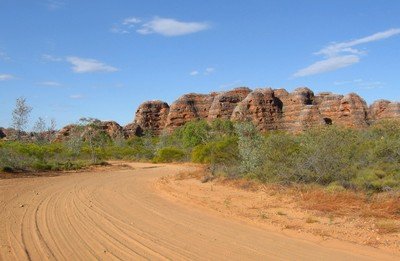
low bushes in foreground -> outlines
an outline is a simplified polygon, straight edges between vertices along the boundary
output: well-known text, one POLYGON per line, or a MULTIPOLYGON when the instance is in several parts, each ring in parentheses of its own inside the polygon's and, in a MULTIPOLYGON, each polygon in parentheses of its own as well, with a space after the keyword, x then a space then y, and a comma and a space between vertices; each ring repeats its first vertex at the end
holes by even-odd
POLYGON ((127 140, 120 139, 114 140, 105 137, 101 131, 93 132, 91 139, 85 139, 80 136, 74 137, 63 143, 36 143, 0 141, 0 171, 22 171, 29 170, 34 171, 75 169, 86 165, 111 159, 120 159, 140 161, 167 162, 175 162, 190 161, 198 163, 208 164, 212 176, 220 175, 232 178, 245 178, 267 183, 292 184, 318 184, 333 190, 344 189, 362 190, 372 192, 400 190, 400 122, 396 120, 378 122, 366 129, 356 130, 334 126, 327 126, 308 130, 299 134, 293 134, 276 131, 261 133, 250 123, 235 123, 219 120, 210 123, 201 120, 188 123, 171 133, 164 133, 157 137, 148 133, 143 136, 127 140))

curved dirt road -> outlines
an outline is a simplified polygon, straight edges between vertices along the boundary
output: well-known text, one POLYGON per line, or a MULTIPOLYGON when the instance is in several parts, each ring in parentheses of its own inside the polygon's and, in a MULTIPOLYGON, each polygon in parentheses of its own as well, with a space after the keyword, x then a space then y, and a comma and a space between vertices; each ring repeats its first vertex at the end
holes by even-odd
POLYGON ((125 260, 158 259, 189 260, 242 260, 246 259, 257 260, 359 260, 394 259, 377 250, 348 244, 347 251, 292 238, 235 221, 230 221, 203 210, 178 204, 163 198, 153 188, 154 179, 163 175, 176 173, 186 167, 174 165, 157 166, 146 164, 132 164, 135 170, 126 170, 71 174, 55 177, 46 177, 0 180, 0 260, 111 260, 120 259, 125 260))

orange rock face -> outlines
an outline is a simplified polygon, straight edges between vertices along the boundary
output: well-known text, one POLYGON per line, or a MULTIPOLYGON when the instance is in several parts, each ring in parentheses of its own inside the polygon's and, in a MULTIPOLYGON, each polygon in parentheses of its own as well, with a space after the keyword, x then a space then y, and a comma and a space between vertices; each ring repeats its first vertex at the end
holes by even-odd
POLYGON ((171 105, 169 113, 167 118, 165 127, 169 130, 172 130, 190 121, 198 119, 207 119, 208 117, 210 108, 213 102, 214 97, 218 94, 214 93, 206 95, 202 94, 195 94, 187 94, 182 96, 171 105))
POLYGON ((369 111, 369 115, 372 122, 378 120, 385 119, 389 119, 400 118, 400 103, 398 102, 391 102, 387 100, 380 100, 376 101, 370 106, 369 111))
MULTIPOLYGON (((235 121, 251 121, 260 131, 279 130, 284 130, 292 132, 299 132, 315 126, 328 125, 332 124, 352 128, 363 128, 378 120, 400 118, 400 103, 383 100, 376 101, 368 108, 366 103, 361 97, 354 93, 340 95, 327 92, 320 93, 315 95, 311 90, 305 87, 298 88, 289 93, 284 89, 275 89, 267 88, 251 90, 245 87, 241 87, 225 92, 206 94, 187 94, 182 96, 169 106, 165 101, 150 101, 142 103, 137 110, 134 122, 123 128, 114 122, 102 122, 103 128, 112 138, 122 134, 126 138, 143 135, 147 130, 157 135, 164 131, 171 131, 190 121, 201 119, 209 121, 217 119, 223 119, 235 121)), ((58 138, 66 137, 70 134, 73 124, 63 128, 58 134, 58 138)))
POLYGON ((293 132, 297 132, 316 126, 331 124, 354 128, 362 128, 367 126, 375 120, 400 117, 400 103, 382 100, 375 102, 369 109, 366 103, 361 97, 354 93, 341 95, 325 92, 315 95, 311 90, 305 87, 298 88, 290 93, 283 89, 274 89, 268 88, 251 90, 245 87, 241 87, 226 92, 206 94, 188 94, 181 97, 172 104, 168 111, 166 103, 160 102, 156 104, 150 102, 142 104, 137 111, 135 123, 143 129, 150 128, 156 129, 158 133, 163 129, 172 130, 192 120, 201 119, 211 121, 217 119, 227 119, 235 121, 251 121, 260 131, 277 130, 285 130, 293 132), (164 112, 160 113, 162 107, 164 112))
POLYGON ((236 106, 231 117, 231 120, 236 121, 250 121, 260 130, 272 130, 281 129, 282 125, 282 103, 280 99, 276 98, 272 89, 268 88, 269 89, 257 89, 247 95, 247 97, 236 106))
MULTIPOLYGON (((102 122, 98 122, 98 127, 106 134, 111 138, 113 139, 120 138, 125 138, 125 135, 123 129, 119 124, 114 121, 100 121, 102 122)), ((67 140, 73 135, 79 135, 83 137, 85 136, 85 131, 88 129, 84 129, 82 133, 77 133, 78 129, 78 125, 72 124, 71 124, 64 127, 56 133, 55 141, 62 141, 67 140)))
POLYGON ((240 87, 242 88, 237 88, 230 91, 220 93, 214 97, 212 104, 209 110, 208 120, 223 119, 229 120, 231 117, 234 110, 240 102, 244 100, 248 95, 252 91, 246 87, 240 87))
POLYGON ((136 111, 134 123, 138 125, 144 132, 149 131, 155 134, 160 134, 164 128, 166 124, 167 117, 169 113, 170 109, 169 105, 165 102, 159 101, 148 101, 143 103, 142 103, 136 111))

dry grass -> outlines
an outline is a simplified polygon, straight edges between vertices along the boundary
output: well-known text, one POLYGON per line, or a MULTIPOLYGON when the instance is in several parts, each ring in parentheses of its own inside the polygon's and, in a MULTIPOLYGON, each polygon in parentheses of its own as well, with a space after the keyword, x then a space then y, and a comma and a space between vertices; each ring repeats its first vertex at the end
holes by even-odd
POLYGON ((319 223, 319 221, 315 218, 311 216, 307 217, 307 218, 305 222, 309 224, 315 223, 319 223))
POLYGON ((383 220, 381 221, 380 221, 375 224, 379 234, 387 234, 396 233, 400 232, 400 224, 390 220, 383 220))
POLYGON ((260 184, 254 181, 246 179, 233 179, 223 178, 219 178, 218 181, 219 184, 226 185, 236 188, 242 189, 242 190, 255 192, 259 190, 260 188, 260 184))
POLYGON ((299 203, 304 209, 311 210, 315 210, 326 213, 344 216, 360 216, 378 218, 383 218, 400 219, 400 194, 380 194, 369 197, 364 193, 360 192, 346 191, 328 192, 321 188, 313 188, 308 190, 300 192, 300 198, 299 203))
MULTIPOLYGON (((214 182, 243 190, 255 192, 262 191, 271 196, 288 195, 292 195, 292 200, 302 208, 308 210, 318 211, 324 214, 328 214, 333 219, 334 216, 358 216, 375 218, 396 219, 400 220, 400 193, 380 193, 369 197, 365 192, 356 192, 348 190, 342 191, 328 191, 319 186, 314 186, 298 185, 291 187, 283 186, 275 184, 262 184, 256 181, 245 179, 232 179, 221 177, 214 182)), ((175 177, 176 180, 181 180, 193 178, 200 180, 208 175, 205 169, 200 169, 194 172, 182 172, 175 177)))
POLYGON ((190 179, 192 178, 200 180, 201 179, 205 176, 206 176, 206 172, 202 169, 200 169, 198 170, 189 172, 187 171, 181 172, 174 176, 175 180, 181 180, 190 179))

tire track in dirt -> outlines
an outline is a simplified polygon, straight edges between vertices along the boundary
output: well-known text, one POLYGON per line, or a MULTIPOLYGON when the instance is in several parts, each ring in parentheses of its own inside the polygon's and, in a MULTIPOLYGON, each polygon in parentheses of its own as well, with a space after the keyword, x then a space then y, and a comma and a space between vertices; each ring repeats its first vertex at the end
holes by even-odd
POLYGON ((162 197, 153 187, 154 180, 164 175, 172 175, 184 170, 189 171, 191 167, 176 165, 156 165, 137 163, 131 165, 134 170, 105 171, 71 174, 52 177, 0 180, 1 194, 0 231, 0 260, 163 260, 219 260, 223 259, 236 260, 294 259, 321 260, 355 259, 360 260, 394 260, 393 257, 375 249, 346 243, 338 245, 324 245, 271 232, 246 224, 225 219, 211 212, 191 206, 185 206, 162 197))

